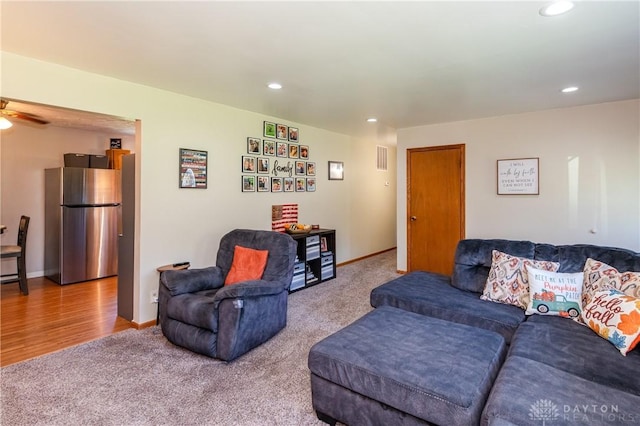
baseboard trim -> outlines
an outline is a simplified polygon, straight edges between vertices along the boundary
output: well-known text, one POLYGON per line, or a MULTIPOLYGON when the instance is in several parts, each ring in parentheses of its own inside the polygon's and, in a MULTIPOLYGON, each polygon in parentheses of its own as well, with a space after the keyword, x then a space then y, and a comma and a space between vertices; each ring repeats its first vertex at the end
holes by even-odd
POLYGON ((391 251, 396 249, 398 247, 394 247, 387 249, 373 253, 360 257, 343 262, 337 264, 336 266, 338 267, 346 265, 378 255, 387 252, 391 251))
POLYGON ((131 323, 135 328, 139 330, 151 327, 156 325, 156 320, 152 320, 139 324, 137 323, 132 321, 131 323))
POLYGON ((396 272, 400 274, 407 274, 407 271, 405 270, 397 270, 396 272))

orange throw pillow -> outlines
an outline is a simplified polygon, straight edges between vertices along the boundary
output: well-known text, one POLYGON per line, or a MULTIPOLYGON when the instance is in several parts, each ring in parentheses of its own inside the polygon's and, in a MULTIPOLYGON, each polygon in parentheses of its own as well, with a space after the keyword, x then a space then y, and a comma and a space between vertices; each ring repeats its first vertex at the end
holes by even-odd
POLYGON ((225 285, 233 284, 244 281, 251 280, 261 279, 267 262, 268 250, 256 250, 236 245, 234 249, 234 255, 231 268, 225 280, 225 285))

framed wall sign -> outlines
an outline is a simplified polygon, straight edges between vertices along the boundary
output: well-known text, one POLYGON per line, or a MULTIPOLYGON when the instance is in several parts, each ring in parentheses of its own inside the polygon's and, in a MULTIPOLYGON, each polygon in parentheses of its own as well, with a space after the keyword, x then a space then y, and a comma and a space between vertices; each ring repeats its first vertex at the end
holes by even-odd
POLYGON ((517 159, 509 159, 497 160, 497 195, 539 195, 539 158, 519 158, 517 159))
POLYGON ((179 188, 190 188, 207 189, 207 151, 200 151, 198 150, 179 148, 179 188))
POLYGON ((344 180, 344 166, 343 162, 329 161, 328 164, 328 180, 344 180))

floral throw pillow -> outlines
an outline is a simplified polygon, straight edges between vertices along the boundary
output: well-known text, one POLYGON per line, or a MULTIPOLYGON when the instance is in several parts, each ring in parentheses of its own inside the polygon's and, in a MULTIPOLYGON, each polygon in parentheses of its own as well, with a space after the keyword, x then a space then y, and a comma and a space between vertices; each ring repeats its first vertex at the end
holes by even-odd
POLYGON ((630 351, 640 342, 640 299, 623 293, 614 289, 595 291, 591 300, 583 309, 582 318, 587 325, 600 336, 610 342, 625 356, 630 351))
POLYGON ((627 295, 640 298, 640 272, 620 272, 615 268, 603 262, 588 258, 585 264, 584 271, 584 278, 582 298, 582 306, 586 306, 591 300, 595 291, 610 289, 616 289, 627 295))
POLYGON ((527 307, 526 314, 530 314, 553 315, 578 319, 581 311, 581 297, 583 276, 583 272, 571 273, 561 273, 544 271, 527 266, 528 275, 530 290, 530 299, 527 307))
POLYGON ((528 265, 542 270, 556 272, 559 268, 559 263, 555 262, 536 260, 514 256, 493 249, 492 254, 492 263, 481 299, 506 304, 517 306, 522 309, 526 309, 529 302, 529 285, 527 277, 526 266, 528 265))

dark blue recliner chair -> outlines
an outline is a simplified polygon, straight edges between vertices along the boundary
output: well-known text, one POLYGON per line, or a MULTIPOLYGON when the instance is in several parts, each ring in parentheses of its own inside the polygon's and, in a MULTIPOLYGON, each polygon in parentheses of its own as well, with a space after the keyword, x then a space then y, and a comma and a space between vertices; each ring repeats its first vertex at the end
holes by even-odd
POLYGON ((292 278, 297 245, 289 235, 270 231, 250 230, 233 230, 222 238, 217 256, 216 266, 200 269, 192 269, 161 272, 159 291, 159 318, 163 334, 174 344, 210 357, 230 361, 265 342, 286 326, 288 291, 292 278), (224 281, 231 267, 236 245, 269 252, 262 279, 246 281, 224 287, 224 281))

